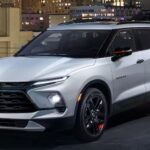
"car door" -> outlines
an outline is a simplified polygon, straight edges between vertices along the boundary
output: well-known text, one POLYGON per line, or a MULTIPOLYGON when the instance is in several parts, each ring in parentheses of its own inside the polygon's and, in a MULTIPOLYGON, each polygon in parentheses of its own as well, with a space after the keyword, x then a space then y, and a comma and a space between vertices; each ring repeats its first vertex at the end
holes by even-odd
POLYGON ((116 110, 120 111, 125 110, 142 103, 144 99, 145 94, 144 77, 144 68, 143 57, 140 52, 136 51, 135 39, 132 30, 127 29, 125 30, 121 30, 116 33, 108 49, 108 52, 110 57, 106 58, 111 68, 113 78, 112 82, 113 86, 113 103, 116 110), (112 54, 116 49, 124 50, 129 49, 133 51, 132 55, 121 57, 114 61, 111 60, 112 56, 112 54))
POLYGON ((141 51, 142 55, 144 56, 144 61, 145 75, 145 79, 146 95, 146 101, 149 102, 150 102, 150 28, 139 28, 134 30, 137 43, 138 43, 138 50, 141 51))

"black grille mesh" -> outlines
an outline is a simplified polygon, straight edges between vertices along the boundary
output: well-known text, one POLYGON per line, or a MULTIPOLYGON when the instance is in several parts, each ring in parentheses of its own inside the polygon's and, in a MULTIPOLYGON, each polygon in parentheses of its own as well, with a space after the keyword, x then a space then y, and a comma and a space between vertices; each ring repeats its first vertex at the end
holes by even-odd
POLYGON ((29 82, 17 82, 19 83, 15 82, 9 82, 11 83, 7 82, 9 83, 1 82, 0 83, 0 89, 25 89, 25 88, 30 86, 32 84, 29 82))
POLYGON ((18 92, 4 92, 0 91, 0 113, 5 113, 9 112, 7 113, 12 112, 12 113, 15 112, 13 113, 19 112, 17 113, 31 112, 35 111, 35 107, 34 106, 29 99, 24 93, 18 92))

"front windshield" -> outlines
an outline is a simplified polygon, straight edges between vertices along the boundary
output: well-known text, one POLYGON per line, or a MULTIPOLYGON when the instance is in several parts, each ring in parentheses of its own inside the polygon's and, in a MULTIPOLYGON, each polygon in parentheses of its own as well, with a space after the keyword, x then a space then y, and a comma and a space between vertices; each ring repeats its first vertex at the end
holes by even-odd
POLYGON ((111 31, 100 30, 96 31, 91 30, 91 31, 70 30, 52 31, 51 30, 45 32, 35 39, 21 50, 17 54, 16 56, 55 56, 70 57, 87 58, 91 58, 96 57, 101 47, 105 40, 108 36, 110 32, 111 31))

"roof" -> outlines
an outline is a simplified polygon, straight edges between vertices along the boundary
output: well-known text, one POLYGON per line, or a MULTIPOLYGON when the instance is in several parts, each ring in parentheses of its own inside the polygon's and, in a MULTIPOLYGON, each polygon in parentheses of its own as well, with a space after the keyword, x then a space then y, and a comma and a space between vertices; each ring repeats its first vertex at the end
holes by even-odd
POLYGON ((71 22, 73 23, 66 23, 58 25, 54 27, 47 29, 50 30, 111 30, 115 29, 130 28, 138 28, 136 27, 145 28, 143 27, 147 28, 150 28, 150 23, 146 22, 144 23, 140 22, 136 23, 132 22, 125 23, 109 22, 89 22, 75 23, 71 22))

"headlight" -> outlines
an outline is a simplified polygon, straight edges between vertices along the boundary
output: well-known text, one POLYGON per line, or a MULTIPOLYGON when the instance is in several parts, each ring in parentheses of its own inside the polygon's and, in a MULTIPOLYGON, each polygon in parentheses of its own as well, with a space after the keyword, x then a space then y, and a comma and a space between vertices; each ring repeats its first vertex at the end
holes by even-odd
POLYGON ((64 77, 56 78, 48 80, 38 81, 34 83, 33 82, 33 86, 38 86, 52 84, 59 83, 63 82, 69 78, 69 76, 64 77))

